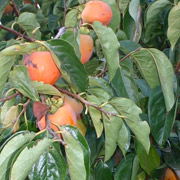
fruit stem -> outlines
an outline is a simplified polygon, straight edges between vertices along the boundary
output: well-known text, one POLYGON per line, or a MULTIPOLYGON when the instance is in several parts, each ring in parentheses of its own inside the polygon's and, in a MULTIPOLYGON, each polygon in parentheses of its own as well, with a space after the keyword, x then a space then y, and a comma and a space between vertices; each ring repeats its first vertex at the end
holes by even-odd
POLYGON ((21 93, 17 92, 16 93, 7 97, 0 99, 0 103, 1 102, 7 101, 19 95, 21 93))
POLYGON ((115 113, 113 113, 106 111, 102 108, 97 105, 93 104, 90 102, 84 99, 80 96, 72 93, 63 89, 59 87, 55 86, 57 89, 63 93, 73 97, 76 99, 77 99, 81 102, 87 106, 89 106, 93 107, 97 109, 103 113, 110 116, 114 116, 119 117, 119 115, 115 113))
POLYGON ((23 38, 31 42, 34 42, 34 39, 31 39, 31 38, 16 31, 3 25, 0 23, 0 29, 3 29, 14 34, 23 38))

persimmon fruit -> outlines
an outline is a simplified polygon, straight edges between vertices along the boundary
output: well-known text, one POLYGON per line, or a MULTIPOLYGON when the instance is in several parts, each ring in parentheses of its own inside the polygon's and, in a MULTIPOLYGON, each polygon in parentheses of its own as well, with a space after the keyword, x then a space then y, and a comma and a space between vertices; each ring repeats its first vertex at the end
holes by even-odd
POLYGON ((178 180, 178 179, 175 173, 172 169, 168 168, 167 168, 165 173, 164 180, 178 180))
POLYGON ((84 10, 82 12, 81 17, 84 23, 88 23, 93 24, 93 22, 98 21, 102 23, 104 25, 108 25, 111 21, 113 14, 111 9, 109 5, 104 2, 100 1, 96 0, 98 1, 90 1, 87 3, 86 4, 84 10))
POLYGON ((81 56, 81 60, 82 64, 84 64, 88 62, 92 55, 93 51, 93 40, 91 36, 90 35, 80 34, 80 44, 81 56))
POLYGON ((60 76, 60 72, 55 63, 52 57, 50 52, 46 51, 42 51, 38 52, 35 52, 30 55, 25 57, 24 60, 24 64, 27 68, 30 76, 33 82, 34 81, 41 81, 45 83, 45 84, 49 84, 54 85, 59 78, 60 76))
MULTIPOLYGON (((73 110, 70 105, 66 104, 64 105, 57 110, 54 114, 48 115, 48 119, 49 119, 51 123, 50 127, 56 132, 57 131, 59 131, 58 127, 56 125, 68 125, 76 126, 77 120, 75 112, 73 110), (55 125, 53 123, 57 124, 55 125)), ((38 120, 38 125, 40 130, 42 130, 46 128, 46 123, 45 116, 43 116, 39 122, 38 120)))
POLYGON ((8 4, 4 12, 4 14, 6 14, 10 13, 13 9, 11 5, 9 4, 8 4))

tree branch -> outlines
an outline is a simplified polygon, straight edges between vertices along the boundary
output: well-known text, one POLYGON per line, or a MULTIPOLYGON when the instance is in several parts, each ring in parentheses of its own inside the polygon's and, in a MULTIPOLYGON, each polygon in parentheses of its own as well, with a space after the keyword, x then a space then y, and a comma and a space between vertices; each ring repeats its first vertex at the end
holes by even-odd
POLYGON ((103 113, 110 116, 114 116, 119 117, 119 115, 115 113, 113 113, 106 111, 102 108, 97 105, 93 104, 90 102, 84 99, 80 96, 72 93, 63 89, 59 87, 55 86, 57 89, 63 93, 73 97, 76 99, 77 99, 84 104, 88 106, 89 106, 93 107, 97 109, 103 113))
POLYGON ((137 25, 135 33, 133 40, 135 42, 136 42, 138 37, 139 31, 140 20, 141 14, 141 6, 139 6, 138 10, 137 21, 137 25))
POLYGON ((1 24, 0 25, 0 29, 3 29, 14 34, 23 38, 31 42, 34 42, 34 39, 31 39, 31 38, 16 31, 1 24))
POLYGON ((7 101, 19 95, 21 93, 17 92, 16 93, 7 97, 0 99, 0 103, 1 102, 7 101))
POLYGON ((63 23, 63 27, 65 23, 66 13, 67 9, 66 8, 66 0, 64 0, 64 12, 63 23))
POLYGON ((60 28, 58 33, 57 34, 54 39, 57 39, 61 37, 62 35, 62 33, 63 35, 66 30, 66 27, 61 27, 63 28, 60 28))
POLYGON ((20 14, 18 9, 14 1, 15 0, 12 0, 13 6, 13 8, 17 16, 21 15, 20 14))
POLYGON ((180 61, 179 61, 175 69, 175 73, 176 75, 179 71, 180 67, 180 61))

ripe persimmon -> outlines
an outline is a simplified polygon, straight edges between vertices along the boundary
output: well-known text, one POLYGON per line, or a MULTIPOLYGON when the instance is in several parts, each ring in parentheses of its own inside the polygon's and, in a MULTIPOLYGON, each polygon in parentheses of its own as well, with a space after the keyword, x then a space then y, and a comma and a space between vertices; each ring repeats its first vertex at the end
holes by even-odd
POLYGON ((80 34, 80 42, 81 56, 81 60, 82 64, 84 64, 88 62, 92 55, 93 51, 93 40, 91 36, 90 35, 80 34))
POLYGON ((31 55, 25 57, 24 62, 24 66, 25 64, 27 68, 30 76, 33 82, 34 81, 41 81, 45 83, 53 85, 58 80, 60 76, 60 72, 55 63, 52 57, 50 52, 46 51, 39 51, 41 52, 36 52, 31 54, 31 55))
MULTIPOLYGON (((55 132, 59 130, 57 126, 51 123, 53 123, 54 123, 58 125, 69 125, 76 126, 77 121, 75 112, 73 110, 70 105, 66 104, 64 105, 57 110, 54 114, 48 115, 49 121, 50 119, 51 124, 50 126, 55 132)), ((42 130, 46 128, 46 123, 45 116, 43 116, 39 122, 38 120, 38 125, 40 130, 42 130)))
POLYGON ((4 14, 6 14, 10 13, 13 9, 11 5, 9 4, 8 4, 4 12, 4 14))
POLYGON ((83 107, 82 103, 78 102, 74 99, 65 94, 64 95, 64 105, 68 104, 69 105, 70 105, 77 116, 80 115, 83 109, 83 107))
POLYGON ((164 180, 178 180, 178 179, 175 173, 172 169, 168 168, 167 168, 165 173, 164 180))
POLYGON ((109 5, 104 2, 100 1, 96 0, 98 1, 90 1, 86 4, 81 16, 84 23, 88 23, 93 24, 94 21, 98 21, 102 23, 104 25, 108 25, 110 22, 112 18, 113 14, 111 9, 109 5))

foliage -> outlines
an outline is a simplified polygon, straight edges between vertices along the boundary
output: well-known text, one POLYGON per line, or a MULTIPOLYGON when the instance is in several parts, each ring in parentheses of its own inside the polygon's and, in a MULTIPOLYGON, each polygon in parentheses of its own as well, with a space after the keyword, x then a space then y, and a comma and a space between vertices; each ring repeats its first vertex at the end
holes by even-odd
POLYGON ((0 124, 0 179, 5 180, 9 179, 18 180, 28 179, 33 180, 39 179, 70 180, 114 180, 143 180, 147 179, 156 180, 163 178, 167 166, 177 172, 180 167, 180 155, 179 86, 180 50, 179 46, 180 32, 180 0, 102 0, 111 7, 113 14, 111 22, 107 27, 96 21, 92 24, 82 23, 81 16, 85 1, 81 0, 30 0, 28 4, 21 0, 0 0, 0 124), (37 117, 33 110, 33 103, 39 100, 43 104, 48 101, 52 105, 50 99, 57 102, 57 97, 61 99, 61 103, 65 93, 81 102, 84 107, 77 123, 77 127, 67 125, 58 127, 60 136, 53 132, 47 125, 47 129, 39 131, 38 121, 49 110, 47 107, 36 109, 37 117), (23 60, 27 55, 39 51, 50 51, 56 65, 61 72, 61 76, 54 86, 31 80, 23 60), (91 59, 85 64, 81 64, 80 34, 83 28, 93 37, 94 47, 91 59), (12 12, 5 14, 4 12, 9 3, 13 8, 12 12))

